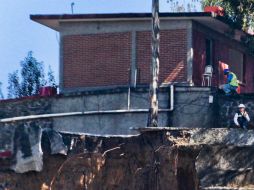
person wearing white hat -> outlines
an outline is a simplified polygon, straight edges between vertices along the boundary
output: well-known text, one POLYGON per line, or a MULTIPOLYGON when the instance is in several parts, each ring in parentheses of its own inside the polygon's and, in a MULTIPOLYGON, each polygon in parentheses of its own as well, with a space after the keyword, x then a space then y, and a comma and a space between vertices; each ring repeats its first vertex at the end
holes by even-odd
POLYGON ((234 117, 234 121, 235 125, 244 129, 248 129, 248 123, 250 120, 249 116, 245 109, 245 105, 243 104, 241 104, 238 106, 239 110, 235 115, 234 117))

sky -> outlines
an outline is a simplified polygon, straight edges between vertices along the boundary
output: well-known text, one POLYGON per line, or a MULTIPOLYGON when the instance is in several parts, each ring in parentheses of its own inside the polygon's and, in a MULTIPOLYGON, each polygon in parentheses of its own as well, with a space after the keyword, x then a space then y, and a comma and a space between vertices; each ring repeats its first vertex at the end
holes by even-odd
MULTIPOLYGON (((95 13, 112 13, 135 12, 150 12, 151 8, 152 0, 24 0, 26 1, 18 0, 0 0, 0 76, 0 80, 3 84, 2 88, 5 98, 7 93, 8 77, 8 73, 11 73, 16 70, 20 70, 20 63, 26 56, 29 51, 33 51, 34 57, 39 61, 44 63, 45 69, 47 71, 49 65, 50 65, 55 75, 57 82, 59 81, 58 74, 59 76, 59 33, 29 19, 30 14, 71 14, 71 3, 74 2, 74 13, 78 14, 95 13)), ((170 8, 170 0, 160 0, 160 12, 167 12, 170 8)), ((180 3, 192 2, 196 0, 180 0, 180 3)))

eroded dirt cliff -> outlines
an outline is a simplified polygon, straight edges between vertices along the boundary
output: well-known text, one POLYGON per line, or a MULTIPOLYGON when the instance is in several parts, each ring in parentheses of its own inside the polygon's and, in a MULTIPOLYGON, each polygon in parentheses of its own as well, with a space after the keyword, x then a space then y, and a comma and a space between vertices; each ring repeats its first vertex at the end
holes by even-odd
MULTIPOLYGON (((64 140, 69 147, 68 156, 52 155, 49 154, 50 148, 47 142, 42 142, 42 146, 44 151, 43 160, 43 172, 30 172, 23 174, 17 174, 11 171, 1 169, 0 174, 0 189, 11 190, 34 190, 38 189, 45 190, 82 190, 86 189, 93 190, 111 190, 115 189, 124 190, 163 190, 167 189, 172 190, 189 190, 208 189, 212 187, 237 189, 241 187, 253 187, 254 183, 253 166, 254 162, 252 158, 254 154, 254 132, 247 132, 236 129, 229 130, 227 129, 170 129, 160 129, 142 130, 140 135, 127 137, 108 137, 90 136, 79 134, 63 134, 64 140)), ((9 161, 1 160, 0 164, 9 161)))

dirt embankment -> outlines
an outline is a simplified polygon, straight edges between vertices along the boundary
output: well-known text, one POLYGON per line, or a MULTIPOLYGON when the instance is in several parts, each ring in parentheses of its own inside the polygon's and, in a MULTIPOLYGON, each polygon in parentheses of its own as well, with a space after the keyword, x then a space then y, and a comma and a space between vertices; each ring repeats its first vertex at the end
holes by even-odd
POLYGON ((65 135, 65 141, 72 146, 67 157, 63 156, 52 156, 47 153, 48 146, 44 144, 44 162, 43 171, 38 173, 34 172, 30 172, 23 174, 17 174, 8 170, 0 172, 0 189, 17 190, 37 190, 35 189, 70 190, 93 189, 95 190, 106 189, 110 190, 115 189, 168 189, 176 190, 185 189, 197 189, 198 185, 195 169, 195 160, 197 152, 194 147, 188 147, 175 145, 169 138, 165 131, 160 132, 151 132, 129 138, 115 137, 101 137, 81 136, 65 135))
MULTIPOLYGON (((126 138, 122 137, 100 137, 76 135, 64 135, 64 139, 69 148, 68 156, 50 155, 47 152, 49 148, 47 143, 43 143, 44 155, 44 162, 43 171, 38 173, 34 172, 30 172, 23 174, 17 174, 11 171, 5 170, 0 170, 0 190, 35 190, 39 189, 44 190, 83 190, 87 189, 92 190, 153 190, 193 190, 204 189, 211 186, 226 186, 230 187, 251 186, 253 182, 253 164, 250 158, 254 153, 254 149, 250 146, 241 147, 236 145, 220 144, 215 142, 207 141, 205 133, 211 137, 211 132, 193 132, 182 130, 158 130, 145 132, 140 135, 126 138)), ((3 159, 0 164, 3 164, 3 159)))

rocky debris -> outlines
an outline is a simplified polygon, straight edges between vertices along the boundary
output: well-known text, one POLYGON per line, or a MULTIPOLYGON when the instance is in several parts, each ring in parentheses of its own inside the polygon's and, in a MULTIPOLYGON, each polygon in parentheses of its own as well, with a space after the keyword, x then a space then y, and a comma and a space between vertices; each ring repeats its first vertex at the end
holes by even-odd
POLYGON ((51 154, 60 154, 67 155, 67 150, 68 152, 67 146, 64 144, 62 136, 59 132, 57 132, 51 128, 44 128, 43 131, 45 138, 48 138, 50 145, 51 154))
MULTIPOLYGON (((42 145, 44 166, 42 171, 37 173, 30 172, 20 175, 8 170, 0 170, 0 186, 3 185, 9 190, 15 189, 20 190, 27 189, 56 190, 60 189, 65 190, 73 189, 106 190, 111 189, 128 190, 136 189, 140 190, 147 189, 155 190, 162 189, 176 190, 235 189, 253 189, 254 185, 253 170, 254 162, 252 158, 254 155, 254 149, 253 145, 254 131, 244 131, 240 129, 180 129, 158 128, 153 128, 149 129, 140 129, 140 135, 134 136, 119 136, 110 137, 96 136, 81 134, 62 134, 63 139, 68 148, 68 156, 50 155, 50 141, 48 138, 48 144, 43 141, 42 145)), ((3 160, 0 159, 0 166, 3 160)))
POLYGON ((216 144, 221 145, 226 145, 241 146, 239 147, 246 146, 250 146, 254 145, 254 131, 252 130, 245 130, 238 128, 226 129, 228 128, 217 128, 211 129, 193 129, 189 130, 190 136, 189 144, 207 144, 212 145, 216 144))
POLYGON ((0 127, 0 158, 10 158, 12 156, 13 148, 13 140, 15 129, 16 128, 10 127, 8 126, 10 125, 0 125, 1 129, 0 127))
POLYGON ((250 185, 254 187, 254 171, 253 173, 254 160, 250 158, 252 158, 254 154, 254 148, 249 146, 248 147, 222 146, 218 145, 212 147, 206 146, 202 148, 198 156, 195 164, 201 186, 205 187, 214 186, 225 186, 242 187, 246 185, 250 186, 250 185))

